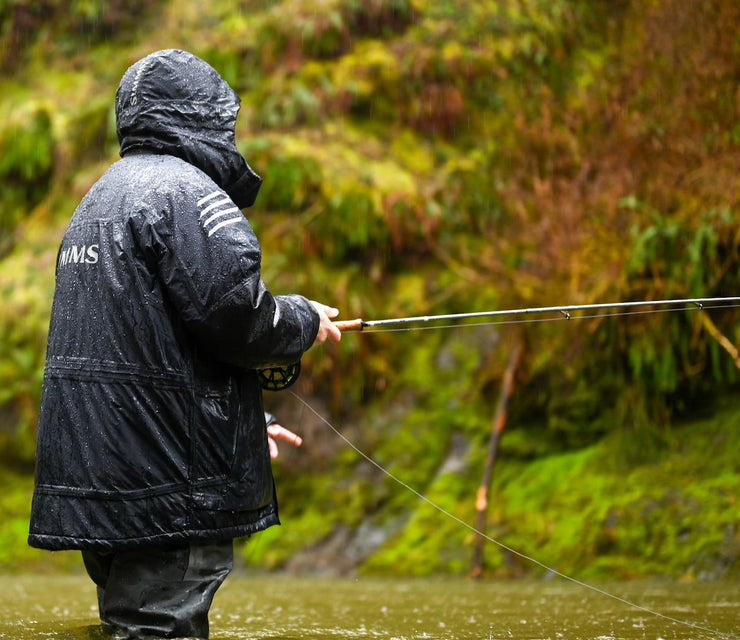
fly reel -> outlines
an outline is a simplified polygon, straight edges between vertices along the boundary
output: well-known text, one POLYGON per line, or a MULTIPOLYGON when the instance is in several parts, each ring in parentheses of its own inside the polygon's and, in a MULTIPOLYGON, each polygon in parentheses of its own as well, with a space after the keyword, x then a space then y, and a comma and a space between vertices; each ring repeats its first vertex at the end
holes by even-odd
POLYGON ((298 379, 301 369, 300 361, 290 365, 264 368, 257 371, 260 383, 264 390, 273 391, 279 391, 288 388, 298 379))

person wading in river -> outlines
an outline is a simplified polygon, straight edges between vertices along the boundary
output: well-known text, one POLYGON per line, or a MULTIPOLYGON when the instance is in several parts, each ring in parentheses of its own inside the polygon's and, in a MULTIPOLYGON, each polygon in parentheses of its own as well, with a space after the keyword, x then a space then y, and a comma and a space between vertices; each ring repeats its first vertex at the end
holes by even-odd
POLYGON ((125 72, 116 95, 116 118, 121 157, 82 199, 64 235, 59 252, 41 404, 29 544, 43 549, 81 549, 85 567, 98 588, 98 602, 104 630, 118 638, 165 637, 209 637, 208 614, 214 594, 232 568, 233 540, 279 523, 271 463, 272 436, 292 441, 292 434, 274 424, 267 430, 259 370, 296 364, 309 347, 342 337, 331 320, 338 310, 296 295, 273 296, 261 279, 261 249, 253 230, 240 210, 253 204, 262 181, 236 149, 235 126, 240 104, 238 96, 209 64, 188 52, 167 49, 144 57, 125 72))

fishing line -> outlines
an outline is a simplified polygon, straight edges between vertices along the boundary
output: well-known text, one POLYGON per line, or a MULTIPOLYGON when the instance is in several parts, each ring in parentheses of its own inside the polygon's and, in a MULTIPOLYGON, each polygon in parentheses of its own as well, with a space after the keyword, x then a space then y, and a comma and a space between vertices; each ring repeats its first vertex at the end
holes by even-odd
POLYGON ((491 537, 447 510, 430 499, 399 478, 359 448, 307 402, 293 391, 288 389, 290 394, 323 423, 327 426, 342 440, 361 457, 396 483, 439 512, 470 531, 478 535, 502 549, 555 575, 577 585, 647 614, 663 619, 669 622, 699 631, 732 639, 740 638, 738 635, 724 632, 670 616, 632 602, 614 594, 565 574, 491 537))

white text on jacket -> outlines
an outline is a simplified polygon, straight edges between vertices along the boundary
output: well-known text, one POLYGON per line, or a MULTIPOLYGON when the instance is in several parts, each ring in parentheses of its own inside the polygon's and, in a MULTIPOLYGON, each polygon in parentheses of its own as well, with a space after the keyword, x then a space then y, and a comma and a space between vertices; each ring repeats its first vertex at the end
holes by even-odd
POLYGON ((59 252, 58 267, 62 267, 71 264, 97 264, 99 259, 99 244, 92 244, 88 246, 84 245, 80 247, 73 245, 59 252))

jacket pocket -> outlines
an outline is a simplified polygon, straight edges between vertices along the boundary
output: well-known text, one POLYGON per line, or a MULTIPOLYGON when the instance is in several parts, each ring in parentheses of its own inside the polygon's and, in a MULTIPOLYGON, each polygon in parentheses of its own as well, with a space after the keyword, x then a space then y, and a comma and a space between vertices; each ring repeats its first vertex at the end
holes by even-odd
POLYGON ((219 393, 209 392, 202 397, 199 410, 201 424, 196 424, 195 430, 194 475, 194 495, 197 506, 221 510, 245 511, 264 507, 272 501, 274 490, 270 458, 259 387, 247 375, 242 378, 232 378, 228 387, 219 393))
POLYGON ((241 423, 238 396, 234 385, 230 380, 219 387, 212 386, 197 393, 192 429, 193 455, 193 479, 196 484, 206 484, 214 482, 223 482, 229 478, 237 451, 238 444, 241 437, 239 432, 241 423))

